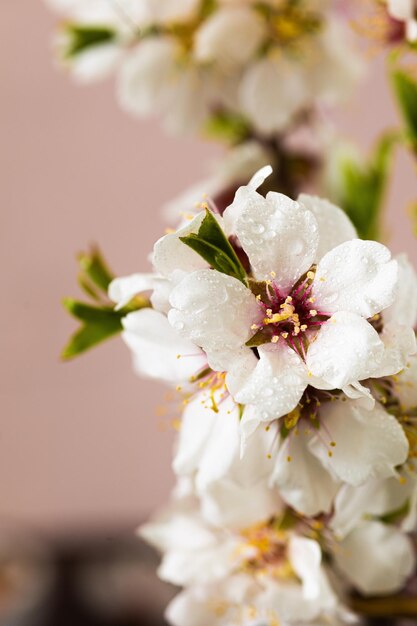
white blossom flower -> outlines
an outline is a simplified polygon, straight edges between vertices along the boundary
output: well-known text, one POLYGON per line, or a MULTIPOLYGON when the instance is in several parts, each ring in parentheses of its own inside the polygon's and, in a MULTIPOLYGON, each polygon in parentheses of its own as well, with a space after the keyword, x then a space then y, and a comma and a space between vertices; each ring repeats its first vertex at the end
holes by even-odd
MULTIPOLYGON (((238 189, 233 204, 223 213, 226 232, 235 234, 248 257, 252 270, 247 287, 235 278, 211 269, 198 270, 187 274, 171 292, 169 319, 175 329, 205 351, 211 367, 228 371, 226 382, 235 400, 242 404, 256 404, 262 420, 269 421, 288 413, 296 407, 308 385, 324 389, 340 389, 354 398, 363 393, 371 400, 369 391, 359 382, 378 374, 378 368, 395 373, 405 365, 404 353, 415 352, 414 336, 408 339, 406 349, 389 347, 368 320, 389 307, 395 300, 399 268, 384 245, 375 242, 358 240, 350 223, 340 209, 318 199, 302 196, 297 203, 280 194, 271 192, 264 198, 253 189, 265 178, 262 171, 249 186, 238 189), (394 349, 396 359, 389 360, 394 349), (332 214, 331 226, 327 219, 332 214)), ((175 269, 175 259, 171 257, 171 270, 175 269)))
POLYGON ((240 88, 240 106, 260 132, 267 134, 282 130, 289 125, 296 115, 308 109, 317 101, 333 105, 339 101, 347 98, 361 75, 362 66, 357 55, 351 48, 347 53, 348 44, 345 33, 340 24, 329 19, 323 28, 316 36, 303 38, 298 52, 295 56, 292 46, 283 50, 279 47, 271 47, 267 54, 248 66, 243 76, 240 88))
POLYGON ((405 22, 406 34, 407 39, 411 42, 417 41, 417 9, 415 0, 387 0, 388 10, 391 16, 397 20, 405 22))
MULTIPOLYGON (((287 623, 310 622, 324 615, 337 615, 339 602, 330 585, 322 563, 321 551, 318 542, 299 535, 296 530, 287 531, 280 528, 280 516, 246 527, 235 528, 231 531, 227 526, 217 527, 206 522, 199 509, 198 502, 190 498, 176 503, 161 518, 142 527, 140 531, 142 536, 160 550, 163 556, 159 574, 163 580, 191 587, 174 600, 167 613, 169 621, 173 624, 189 624, 206 623, 223 625, 234 623, 239 615, 247 617, 248 623, 268 618, 267 624, 274 624, 273 619, 287 623), (224 610, 216 612, 216 606, 223 606, 224 610), (240 603, 236 601, 236 592, 240 597, 240 603)), ((233 507, 233 499, 228 506, 233 507)))
POLYGON ((106 49, 103 41, 86 38, 86 50, 79 50, 71 57, 69 65, 85 81, 95 81, 114 70, 117 75, 117 92, 120 105, 129 112, 139 116, 159 115, 169 130, 182 133, 201 128, 214 112, 225 111, 233 116, 244 114, 257 132, 279 132, 290 125, 298 114, 313 109, 320 103, 333 104, 346 96, 350 86, 358 77, 356 55, 327 3, 303 1, 303 7, 296 7, 290 2, 257 4, 254 0, 234 2, 205 3, 200 0, 121 0, 105 2, 101 0, 47 0, 51 5, 77 26, 108 29, 113 48, 106 49), (83 62, 75 57, 85 55, 83 62), (103 70, 105 58, 107 71, 103 70))

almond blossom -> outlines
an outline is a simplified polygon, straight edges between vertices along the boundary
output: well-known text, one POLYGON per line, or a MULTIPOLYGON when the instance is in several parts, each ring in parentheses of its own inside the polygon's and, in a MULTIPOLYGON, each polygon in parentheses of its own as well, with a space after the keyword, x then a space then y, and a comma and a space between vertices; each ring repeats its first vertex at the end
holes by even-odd
MULTIPOLYGON (((212 368, 227 372, 226 383, 236 402, 258 406, 261 421, 269 421, 291 412, 297 406, 308 385, 320 389, 340 389, 353 399, 364 395, 372 403, 369 390, 360 382, 375 376, 393 374, 402 369, 408 355, 416 351, 413 329, 401 327, 400 337, 378 333, 372 318, 376 319, 394 303, 398 286, 398 265, 386 247, 379 243, 357 239, 352 225, 338 208, 316 198, 303 196, 296 202, 271 191, 265 199, 255 190, 268 173, 268 169, 260 172, 248 186, 239 189, 232 204, 224 213, 224 229, 234 234, 248 258, 251 269, 246 285, 232 276, 210 269, 196 270, 188 273, 171 291, 168 318, 175 329, 203 349, 212 368)), ((175 257, 170 257, 171 271, 175 269, 175 257)), ((160 249, 169 244, 161 241, 160 249)))
MULTIPOLYGON (((323 564, 319 543, 294 531, 281 530, 282 517, 279 513, 267 520, 261 520, 248 527, 242 526, 231 529, 225 523, 217 527, 207 522, 200 510, 198 501, 193 496, 174 502, 170 508, 153 522, 148 523, 140 529, 141 535, 164 554, 159 574, 163 580, 190 587, 176 597, 167 610, 167 619, 173 626, 209 623, 221 625, 236 623, 246 624, 265 623, 271 626, 282 621, 286 624, 311 623, 323 617, 334 618, 347 614, 331 587, 323 564)), ((229 508, 234 507, 232 498, 229 503, 229 508)))
POLYGON ((328 3, 304 0, 296 6, 288 0, 279 3, 247 1, 163 0, 47 0, 50 4, 66 18, 70 26, 56 40, 62 63, 70 67, 76 77, 84 82, 99 80, 115 72, 117 77, 117 93, 120 104, 127 111, 140 117, 159 115, 169 130, 182 133, 198 130, 217 112, 225 111, 233 115, 244 116, 257 133, 266 134, 280 132, 300 116, 318 105, 333 105, 347 97, 360 74, 358 57, 350 44, 341 19, 328 3), (72 46, 73 26, 79 30, 95 34, 82 41, 82 46, 72 46))

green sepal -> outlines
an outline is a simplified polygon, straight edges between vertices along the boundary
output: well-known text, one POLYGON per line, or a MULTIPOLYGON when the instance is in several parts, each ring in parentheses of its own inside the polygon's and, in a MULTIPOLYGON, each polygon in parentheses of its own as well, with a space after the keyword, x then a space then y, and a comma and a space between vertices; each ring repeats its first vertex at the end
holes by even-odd
POLYGON ((380 226, 382 209, 384 202, 390 166, 391 166, 393 150, 399 139, 398 133, 388 133, 379 140, 370 158, 366 164, 357 163, 353 158, 346 158, 341 165, 341 171, 342 185, 341 196, 338 201, 353 223, 357 230, 360 238, 377 240, 381 238, 380 226))
POLYGON ((188 246, 200 255, 214 269, 237 279, 246 285, 246 273, 242 265, 233 248, 212 213, 206 209, 206 215, 201 224, 197 234, 192 233, 179 239, 188 246))
POLYGON ((115 318, 120 319, 124 314, 120 311, 116 311, 111 307, 99 307, 90 305, 71 298, 63 298, 63 307, 75 318, 83 322, 97 324, 105 322, 111 318, 115 318))
POLYGON ((82 325, 71 338, 61 354, 61 357, 65 360, 72 358, 82 353, 108 338, 109 338, 123 330, 122 320, 128 313, 151 306, 149 300, 140 296, 132 299, 130 303, 121 309, 117 310, 110 306, 95 306, 69 298, 64 298, 63 305, 68 312, 74 317, 82 322, 82 325))
POLYGON ((78 256, 78 262, 82 273, 79 279, 80 284, 86 290, 83 283, 86 283, 86 276, 92 284, 107 295, 109 285, 114 278, 114 276, 103 257, 98 247, 93 246, 90 252, 86 253, 80 253, 78 256))
POLYGON ((271 332, 264 329, 260 329, 244 344, 250 348, 256 348, 267 343, 271 342, 271 332))
POLYGON ((403 505, 397 509, 383 516, 379 517, 380 521, 386 524, 392 525, 398 523, 406 517, 410 511, 410 502, 408 498, 403 505))
POLYGON ((251 130, 248 122, 243 116, 233 112, 220 111, 211 115, 205 124, 203 131, 206 136, 210 139, 223 141, 233 145, 241 143, 250 136, 251 130))
POLYGON ((395 69, 392 73, 391 77, 394 91, 400 111, 402 115, 406 133, 406 138, 410 143, 413 150, 417 153, 417 82, 411 74, 402 69, 395 69))
POLYGON ((87 323, 80 327, 70 339, 68 343, 63 350, 61 354, 61 359, 68 360, 86 351, 107 339, 121 332, 123 328, 120 317, 110 316, 106 319, 96 323, 87 323))
POLYGON ((68 36, 69 42, 68 46, 65 51, 65 56, 68 58, 72 58, 90 48, 108 43, 114 40, 116 36, 116 32, 108 27, 100 26, 86 25, 69 23, 65 25, 65 31, 68 36))

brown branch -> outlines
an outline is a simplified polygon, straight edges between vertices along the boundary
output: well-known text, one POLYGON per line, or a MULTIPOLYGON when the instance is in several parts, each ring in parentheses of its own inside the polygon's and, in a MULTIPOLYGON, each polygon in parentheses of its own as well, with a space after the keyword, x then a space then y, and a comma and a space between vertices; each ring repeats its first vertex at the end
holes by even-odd
POLYGON ((353 611, 364 617, 376 618, 417 617, 417 596, 412 596, 399 595, 368 599, 355 597, 351 599, 350 604, 353 611))

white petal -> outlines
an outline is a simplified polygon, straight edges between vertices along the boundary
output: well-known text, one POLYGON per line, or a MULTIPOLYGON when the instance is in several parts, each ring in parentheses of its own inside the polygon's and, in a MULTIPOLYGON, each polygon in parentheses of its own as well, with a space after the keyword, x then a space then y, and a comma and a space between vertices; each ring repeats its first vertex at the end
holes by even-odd
POLYGON ((124 330, 121 336, 132 352, 135 369, 140 375, 160 379, 173 384, 185 383, 195 374, 207 364, 207 360, 205 356, 195 345, 179 336, 169 323, 165 315, 155 310, 146 308, 128 314, 122 321, 124 330))
POLYGON ((104 44, 84 51, 76 55, 71 62, 71 68, 75 79, 81 83, 88 83, 97 82, 105 79, 112 74, 117 68, 123 56, 123 50, 121 46, 113 44, 104 44))
POLYGON ((270 165, 266 165, 257 171, 252 177, 247 186, 256 191, 274 171, 270 165))
POLYGON ((388 8, 391 15, 395 18, 399 20, 406 20, 410 19, 413 15, 413 0, 387 0, 388 8))
POLYGON ((232 539, 209 547, 196 550, 173 550, 165 554, 161 564, 158 570, 158 575, 161 579, 170 583, 182 586, 196 584, 205 584, 210 583, 227 576, 234 567, 234 563, 237 559, 237 542, 232 539))
POLYGON ((275 464, 272 482, 279 487, 281 495, 291 507, 307 516, 314 516, 320 513, 330 513, 334 497, 338 489, 338 484, 315 457, 309 452, 308 445, 309 437, 302 432, 298 436, 290 435, 289 439, 281 443, 281 449, 275 464))
POLYGON ((108 290, 109 297, 113 302, 117 303, 116 310, 123 308, 126 305, 137 295, 146 291, 153 290, 158 279, 158 277, 154 274, 135 274, 125 277, 115 278, 110 284, 108 290))
POLYGON ((288 123, 296 112, 304 106, 309 96, 307 90, 305 78, 299 65, 287 62, 282 55, 277 58, 271 58, 265 57, 249 66, 243 78, 240 89, 240 106, 261 133, 269 133, 282 130, 288 123))
POLYGON ((250 327, 262 319, 262 313, 254 295, 241 282, 234 278, 213 270, 200 270, 187 275, 172 292, 170 301, 173 308, 169 314, 169 321, 176 330, 204 349, 207 353, 218 352, 220 348, 225 352, 239 349, 254 334, 250 327))
POLYGON ((333 315, 321 328, 315 339, 308 348, 306 362, 308 368, 313 375, 326 381, 334 387, 340 389, 352 383, 369 378, 383 357, 384 347, 379 335, 369 323, 361 317, 349 312, 340 312, 333 315))
POLYGON ((394 301, 398 278, 398 266, 396 261, 392 260, 389 250, 381 244, 373 241, 364 241, 355 239, 341 244, 325 255, 318 264, 316 275, 313 286, 313 295, 317 301, 317 308, 324 313, 330 314, 340 311, 348 311, 369 318, 391 305, 394 301))
POLYGON ((277 490, 268 486, 267 482, 263 480, 248 486, 242 486, 234 481, 226 479, 210 484, 201 496, 202 511, 205 519, 214 525, 231 529, 243 529, 265 520, 278 513, 282 510, 282 503, 277 490))
POLYGON ((318 240, 318 229, 316 220, 312 213, 283 194, 270 192, 265 199, 249 187, 241 187, 236 194, 234 202, 225 212, 225 221, 229 220, 232 213, 235 232, 243 248, 249 257, 255 276, 259 279, 271 279, 271 271, 276 273, 274 281, 284 292, 294 285, 300 276, 310 268, 316 255, 318 240))
POLYGON ((396 374, 406 367, 410 357, 416 353, 417 349, 415 333, 412 327, 402 326, 393 322, 386 323, 380 336, 384 346, 384 353, 381 362, 376 368, 372 374, 373 378, 389 376, 396 374))
POLYGON ((317 221, 319 230, 319 238, 318 247, 315 260, 316 263, 328 252, 342 243, 357 238, 356 230, 344 211, 327 200, 312 195, 301 194, 297 200, 313 213, 317 221))
POLYGON ((399 271, 398 282, 398 286, 394 302, 389 308, 384 311, 383 316, 384 322, 394 322, 400 325, 409 326, 413 328, 417 325, 417 276, 413 267, 404 253, 396 257, 399 271))
POLYGON ((304 364, 298 355, 283 341, 275 345, 269 344, 259 347, 258 351, 259 355, 259 360, 248 359, 237 365, 227 374, 227 385, 237 403, 255 405, 260 413, 260 418, 264 421, 270 421, 288 413, 297 405, 308 383, 307 371, 304 364))
POLYGON ((168 623, 173 626, 206 626, 211 623, 214 626, 219 623, 210 607, 210 602, 204 600, 196 596, 193 588, 189 588, 176 596, 169 604, 165 612, 165 616, 168 623))
POLYGON ((199 517, 192 511, 186 513, 178 512, 174 509, 168 509, 161 517, 161 518, 142 525, 139 529, 138 534, 154 547, 163 552, 168 552, 174 550, 187 550, 195 552, 199 550, 214 546, 218 543, 218 539, 214 531, 199 517))
POLYGON ((166 235, 157 241, 154 246, 153 255, 153 263, 157 271, 163 275, 168 277, 178 270, 189 272, 208 267, 208 263, 196 252, 179 239, 192 233, 197 233, 205 215, 205 212, 200 212, 196 217, 174 233, 166 235))
MULTIPOLYGON (((200 493, 205 490, 213 482, 221 479, 230 473, 232 464, 239 459, 240 443, 239 418, 239 409, 230 397, 219 405, 218 413, 214 413, 212 409, 204 409, 216 415, 210 434, 205 441, 203 450, 198 461, 198 469, 196 477, 196 488, 200 493)), ((193 417, 195 421, 197 417, 194 411, 193 417)))
POLYGON ((118 79, 118 99, 122 108, 138 116, 146 116, 161 113, 169 104, 172 97, 173 83, 175 84, 175 76, 177 72, 175 59, 178 52, 178 45, 174 40, 168 37, 150 37, 140 42, 136 49, 131 51, 121 67, 118 79))
POLYGON ((400 510, 412 493, 412 486, 409 481, 403 483, 396 477, 385 479, 371 479, 361 486, 343 485, 335 499, 335 510, 331 520, 330 526, 339 538, 343 538, 353 530, 360 522, 371 517, 380 517, 400 510))
POLYGON ((386 477, 395 475, 394 467, 404 463, 408 455, 408 442, 403 430, 397 420, 377 404, 372 411, 366 411, 353 401, 338 401, 323 404, 320 411, 320 420, 324 423, 320 438, 316 433, 311 439, 310 448, 326 467, 343 481, 358 487, 371 477, 386 477), (337 444, 334 448, 327 447, 323 442, 324 432, 328 433, 326 437, 337 444), (332 457, 327 453, 332 449, 332 457))
POLYGON ((314 599, 318 597, 320 592, 319 578, 321 563, 321 550, 319 545, 316 541, 302 537, 291 536, 289 546, 289 558, 294 571, 303 583, 303 588, 304 596, 309 599, 314 599))
POLYGON ((237 6, 219 9, 207 19, 203 23, 196 33, 194 45, 194 56, 200 62, 216 62, 221 64, 222 68, 233 69, 242 64, 246 63, 254 54, 260 45, 265 33, 265 26, 263 21, 257 13, 248 7, 237 6))
POLYGON ((401 589, 412 572, 415 565, 414 551, 412 541, 396 528, 377 522, 367 522, 349 534, 347 538, 340 543, 334 553, 335 560, 339 568, 343 573, 360 592, 370 595, 392 593, 401 589))

